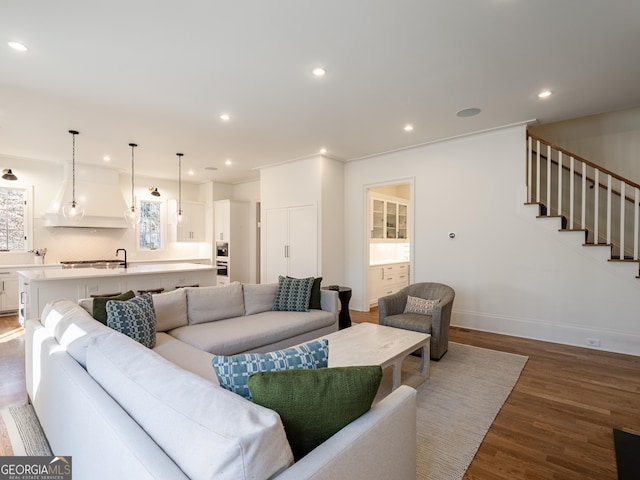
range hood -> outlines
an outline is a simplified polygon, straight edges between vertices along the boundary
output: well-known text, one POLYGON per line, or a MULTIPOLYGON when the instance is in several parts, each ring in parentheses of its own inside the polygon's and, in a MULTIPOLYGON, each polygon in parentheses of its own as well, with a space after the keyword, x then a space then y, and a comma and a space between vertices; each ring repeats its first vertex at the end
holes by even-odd
POLYGON ((72 192, 73 188, 71 163, 65 166, 64 180, 48 209, 44 216, 44 226, 50 227, 99 228, 131 228, 130 224, 125 221, 123 215, 128 206, 124 199, 122 190, 119 183, 119 175, 116 170, 93 166, 76 164, 75 198, 77 202, 85 211, 84 217, 79 221, 72 221, 64 217, 62 210, 65 205, 72 201, 72 192))

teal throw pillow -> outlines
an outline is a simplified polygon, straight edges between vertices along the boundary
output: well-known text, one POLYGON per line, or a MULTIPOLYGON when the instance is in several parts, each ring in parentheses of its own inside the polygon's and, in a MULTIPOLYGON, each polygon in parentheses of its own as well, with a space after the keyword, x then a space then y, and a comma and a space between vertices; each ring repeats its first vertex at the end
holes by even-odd
POLYGON ((108 300, 106 304, 107 318, 107 326, 137 341, 148 348, 154 348, 156 343, 156 321, 155 312, 153 304, 152 294, 147 293, 126 301, 108 300))
POLYGON ((126 292, 119 295, 110 296, 106 297, 97 297, 93 298, 92 307, 92 314, 95 319, 106 325, 107 323, 107 319, 106 304, 108 300, 127 300, 131 299, 135 297, 135 293, 131 290, 126 292))
POLYGON ((294 369, 311 369, 326 368, 328 364, 328 340, 322 339, 282 350, 262 354, 254 353, 240 354, 229 356, 215 356, 211 361, 221 387, 240 395, 251 401, 251 394, 247 386, 247 381, 250 375, 258 372, 294 369))
POLYGON ((351 422, 369 410, 378 390, 382 376, 381 366, 354 366, 329 368, 316 370, 296 370, 256 373, 249 378, 248 384, 254 403, 276 411, 280 416, 289 442, 296 460, 301 458, 351 422))
MULTIPOLYGON (((314 279, 312 286, 311 293, 309 301, 309 309, 318 309, 318 310, 322 309, 321 304, 321 288, 322 276, 314 279)), ((286 278, 292 278, 291 276, 286 278)))
POLYGON ((272 310, 277 311, 308 311, 312 288, 314 281, 313 277, 300 279, 282 276, 279 276, 278 286, 272 310))

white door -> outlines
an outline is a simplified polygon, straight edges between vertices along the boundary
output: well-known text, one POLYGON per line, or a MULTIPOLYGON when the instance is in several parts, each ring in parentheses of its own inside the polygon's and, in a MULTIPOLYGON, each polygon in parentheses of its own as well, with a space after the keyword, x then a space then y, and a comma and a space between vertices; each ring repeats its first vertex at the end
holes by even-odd
POLYGON ((289 275, 296 278, 313 277, 317 276, 318 271, 317 224, 316 207, 313 205, 298 207, 293 207, 289 209, 289 247, 288 251, 289 259, 289 275))
POLYGON ((270 209, 265 212, 264 232, 265 238, 265 249, 264 254, 265 262, 264 283, 272 283, 278 281, 278 275, 288 275, 288 260, 286 256, 286 248, 288 244, 288 211, 285 207, 281 209, 270 209))
POLYGON ((278 282, 278 275, 286 275, 298 278, 317 276, 318 269, 317 222, 316 207, 312 205, 298 207, 271 209, 266 212, 264 229, 265 241, 265 283, 278 282))

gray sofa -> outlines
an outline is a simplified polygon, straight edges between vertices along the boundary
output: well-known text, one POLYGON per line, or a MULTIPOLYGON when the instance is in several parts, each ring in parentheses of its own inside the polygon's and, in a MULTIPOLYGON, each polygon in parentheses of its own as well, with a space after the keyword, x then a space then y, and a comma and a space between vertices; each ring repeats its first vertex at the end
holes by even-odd
POLYGON ((243 313, 239 315, 237 291, 214 287, 169 292, 153 296, 158 327, 155 349, 149 349, 98 322, 80 305, 64 300, 48 304, 40 318, 26 321, 26 372, 28 393, 55 455, 72 455, 75 478, 198 479, 286 479, 382 478, 415 479, 415 389, 400 387, 295 464, 278 414, 219 387, 211 362, 217 349, 230 353, 245 351, 266 351, 307 341, 337 329, 337 292, 322 291, 322 310, 306 312, 272 312, 266 309, 273 286, 241 286, 243 313))
POLYGON ((455 292, 451 287, 440 283, 428 282, 420 282, 408 286, 393 294, 378 299, 378 306, 379 324, 431 334, 430 345, 430 359, 439 360, 447 352, 449 336, 450 321, 455 292), (407 313, 405 311, 408 296, 429 300, 438 300, 431 314, 407 313))

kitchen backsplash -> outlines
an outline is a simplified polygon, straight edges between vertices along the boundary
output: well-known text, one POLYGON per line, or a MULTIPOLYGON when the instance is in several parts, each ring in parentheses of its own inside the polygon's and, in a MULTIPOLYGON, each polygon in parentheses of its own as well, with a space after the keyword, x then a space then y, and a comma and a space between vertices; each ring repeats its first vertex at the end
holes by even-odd
POLYGON ((402 242, 404 243, 385 243, 382 242, 378 243, 370 243, 370 258, 369 265, 376 265, 390 263, 410 262, 410 243, 402 242))

